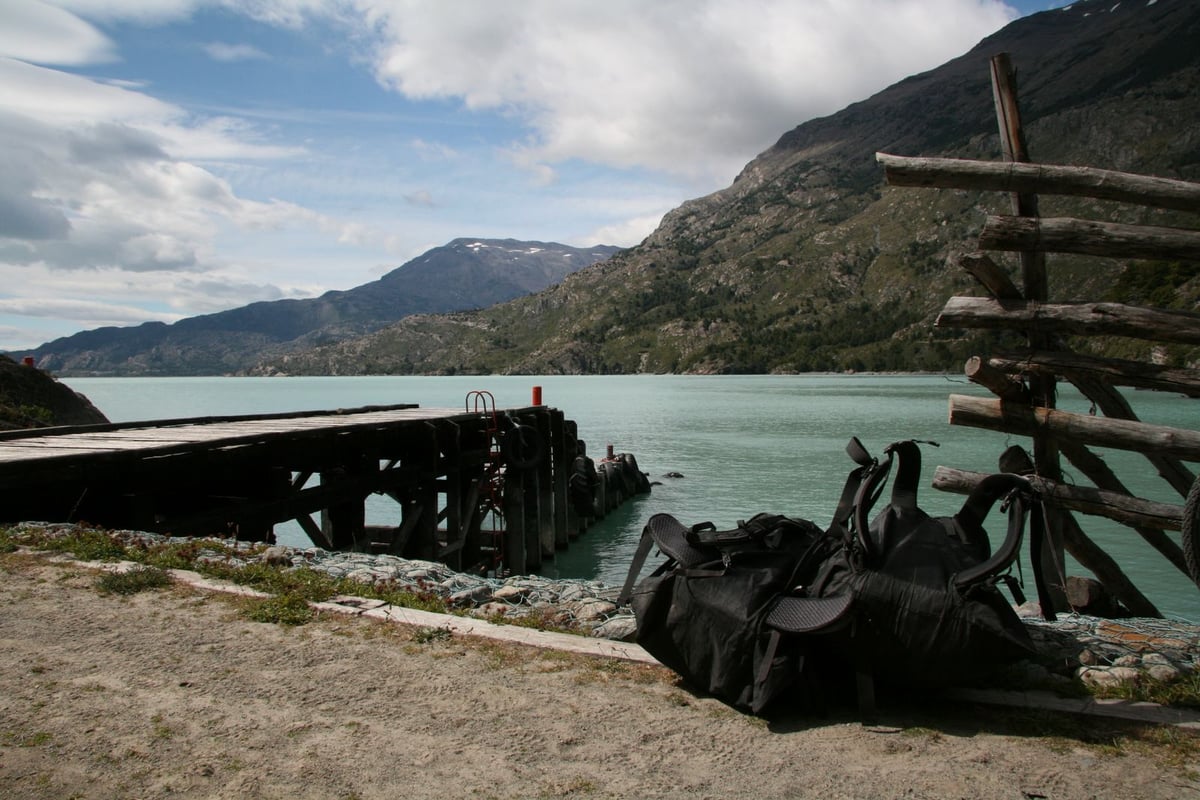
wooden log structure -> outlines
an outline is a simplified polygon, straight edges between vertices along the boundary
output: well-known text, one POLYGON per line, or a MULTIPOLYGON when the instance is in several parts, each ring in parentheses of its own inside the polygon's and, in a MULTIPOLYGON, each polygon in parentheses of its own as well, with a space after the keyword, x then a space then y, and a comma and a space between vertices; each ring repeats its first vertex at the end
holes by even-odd
MULTIPOLYGON (((1200 396, 1200 370, 1072 353, 1065 336, 1119 336, 1160 343, 1200 345, 1200 314, 1101 302, 1049 302, 1045 252, 1060 252, 1128 259, 1200 261, 1200 231, 1069 218, 1040 218, 1038 194, 1076 196, 1200 214, 1200 183, 1091 168, 1028 163, 1016 99, 1015 72, 1005 53, 991 59, 992 81, 1003 163, 941 158, 914 158, 876 153, 889 185, 1012 192, 1012 214, 986 216, 979 240, 979 249, 1016 252, 1021 260, 1021 284, 1018 288, 1005 269, 984 253, 960 254, 955 262, 985 289, 989 297, 952 297, 935 322, 940 327, 1013 331, 1026 335, 1028 350, 971 357, 964 368, 968 379, 992 392, 996 399, 951 395, 950 422, 1033 438, 1034 459, 1025 456, 1019 471, 1031 475, 1048 505, 1050 532, 1134 614, 1157 615, 1157 610, 1107 554, 1083 532, 1069 511, 1108 517, 1129 527, 1200 586, 1200 532, 1188 523, 1200 485, 1186 461, 1200 461, 1200 432, 1141 423, 1115 386, 1129 386, 1184 395, 1184 403, 1200 396), (1135 498, 1102 458, 1091 451, 1093 445, 1140 452, 1170 486, 1187 499, 1186 509, 1135 498), (1061 378, 1073 383, 1103 417, 1072 414, 1055 409, 1055 383, 1061 378), (1065 456, 1095 487, 1068 486, 1062 482, 1058 456, 1065 456), (1163 532, 1183 529, 1183 548, 1163 532)), ((939 467, 934 487, 950 491, 967 491, 981 476, 939 467)), ((1042 565, 1054 564, 1056 559, 1042 557, 1042 565)))
POLYGON ((522 573, 539 569, 580 533, 583 523, 569 511, 567 484, 576 450, 575 425, 561 411, 542 405, 502 410, 426 409, 407 404, 333 411, 199 418, 0 432, 0 521, 38 520, 76 522, 186 536, 227 536, 273 542, 273 525, 294 520, 314 544, 327 549, 384 552, 407 557, 442 561, 455 568, 522 573), (386 496, 397 504, 393 524, 367 524, 365 501, 372 495, 386 496))

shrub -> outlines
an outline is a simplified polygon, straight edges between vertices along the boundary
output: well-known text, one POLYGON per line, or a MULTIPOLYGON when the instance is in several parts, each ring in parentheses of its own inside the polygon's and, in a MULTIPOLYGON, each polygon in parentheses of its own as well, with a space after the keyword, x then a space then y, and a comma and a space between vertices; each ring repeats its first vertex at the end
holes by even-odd
POLYGON ((250 601, 245 613, 248 618, 256 622, 273 623, 294 626, 302 625, 310 621, 314 616, 314 611, 303 597, 293 594, 283 594, 263 599, 250 601))
POLYGON ((97 586, 102 592, 111 594, 130 595, 149 590, 164 588, 173 584, 173 579, 169 574, 161 569, 154 567, 139 567, 123 572, 107 573, 98 579, 97 586))

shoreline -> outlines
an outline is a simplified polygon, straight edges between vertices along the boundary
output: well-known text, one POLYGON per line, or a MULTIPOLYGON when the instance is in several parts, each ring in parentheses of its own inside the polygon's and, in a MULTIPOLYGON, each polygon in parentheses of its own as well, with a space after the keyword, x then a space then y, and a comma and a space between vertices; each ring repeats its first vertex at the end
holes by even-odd
POLYGON ((419 636, 421 628, 329 613, 300 628, 250 622, 237 616, 237 602, 182 586, 124 597, 97 593, 94 574, 77 564, 11 554, 1 557, 0 674, 0 783, 31 800, 66 797, 299 798, 432 798, 568 797, 773 798, 808 796, 851 798, 1044 796, 1063 800, 1136 797, 1159 800, 1198 790, 1197 753, 1184 739, 1147 739, 1137 728, 1062 716, 1049 728, 1045 718, 998 714, 967 701, 888 704, 877 726, 862 726, 851 713, 786 713, 767 719, 748 717, 685 689, 663 668, 537 650, 462 636, 419 636))

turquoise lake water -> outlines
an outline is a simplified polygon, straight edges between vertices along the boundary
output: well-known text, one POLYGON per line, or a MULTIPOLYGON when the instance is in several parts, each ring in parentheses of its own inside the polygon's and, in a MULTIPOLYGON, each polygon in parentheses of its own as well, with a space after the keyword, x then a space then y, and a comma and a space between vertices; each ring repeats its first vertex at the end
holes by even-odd
MULTIPOLYGON (((410 402, 429 407, 463 408, 468 391, 492 391, 500 408, 530 405, 532 386, 542 386, 544 402, 575 420, 593 458, 611 443, 617 452, 631 452, 656 484, 651 493, 626 504, 560 553, 544 573, 621 583, 646 518, 655 513, 670 512, 688 524, 708 520, 724 528, 763 510, 828 523, 850 463, 843 451, 847 440, 857 435, 874 454, 895 439, 932 439, 942 446, 925 448, 921 506, 934 515, 954 513, 963 498, 928 489, 936 465, 986 472, 995 471, 998 455, 1010 444, 1030 445, 1027 439, 948 425, 948 395, 956 393, 986 396, 986 392, 957 377, 804 375, 798 376, 552 376, 288 378, 70 378, 63 381, 84 394, 114 422, 181 417, 308 410, 410 402), (663 478, 666 472, 680 472, 684 478, 663 478)), ((1133 580, 1167 615, 1200 621, 1200 591, 1130 529, 1095 517, 1079 517, 1086 531, 1120 563, 1133 580)), ((1151 392, 1126 392, 1135 410, 1145 422, 1200 428, 1200 408, 1195 401, 1151 392)), ((1140 455, 1101 451, 1130 489, 1141 496, 1177 504, 1182 502, 1140 455)), ((372 497, 367 510, 373 522, 394 524, 394 504, 372 497)), ((278 526, 277 534, 284 544, 309 545, 297 526, 278 526)), ((1089 406, 1077 395, 1064 391, 1059 407, 1086 413, 1089 406)), ((1005 530, 1002 521, 988 525, 997 543, 1005 530)))

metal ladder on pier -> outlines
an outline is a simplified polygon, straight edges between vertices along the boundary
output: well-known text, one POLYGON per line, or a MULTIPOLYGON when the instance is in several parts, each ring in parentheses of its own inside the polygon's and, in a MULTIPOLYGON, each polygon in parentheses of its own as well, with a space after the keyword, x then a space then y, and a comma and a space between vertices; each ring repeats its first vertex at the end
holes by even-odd
POLYGON ((487 560, 489 571, 499 572, 503 560, 505 527, 504 508, 504 458, 501 447, 502 431, 494 397, 489 391, 473 390, 466 395, 465 411, 483 416, 486 422, 487 449, 485 454, 483 484, 479 496, 480 532, 482 540, 480 549, 487 560))

